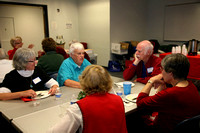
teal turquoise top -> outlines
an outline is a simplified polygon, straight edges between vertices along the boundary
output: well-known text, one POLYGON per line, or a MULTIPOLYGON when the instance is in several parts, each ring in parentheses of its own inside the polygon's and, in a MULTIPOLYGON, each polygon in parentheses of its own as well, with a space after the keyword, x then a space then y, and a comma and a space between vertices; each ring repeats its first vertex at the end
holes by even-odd
POLYGON ((66 80, 68 79, 76 81, 80 82, 79 81, 79 75, 81 75, 81 74, 88 65, 91 65, 91 63, 87 60, 85 58, 81 66, 80 67, 75 63, 71 57, 70 57, 66 59, 65 59, 61 65, 59 70, 58 73, 57 80, 59 84, 59 86, 64 86, 65 79, 66 80))

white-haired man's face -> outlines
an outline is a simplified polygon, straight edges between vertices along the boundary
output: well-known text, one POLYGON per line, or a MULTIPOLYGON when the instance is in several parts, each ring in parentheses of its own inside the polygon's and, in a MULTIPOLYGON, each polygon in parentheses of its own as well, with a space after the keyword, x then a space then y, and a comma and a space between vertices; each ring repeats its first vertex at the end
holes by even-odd
POLYGON ((143 60, 147 58, 148 57, 147 52, 147 50, 146 50, 144 45, 138 44, 136 48, 137 52, 136 50, 136 57, 141 60, 143 60))

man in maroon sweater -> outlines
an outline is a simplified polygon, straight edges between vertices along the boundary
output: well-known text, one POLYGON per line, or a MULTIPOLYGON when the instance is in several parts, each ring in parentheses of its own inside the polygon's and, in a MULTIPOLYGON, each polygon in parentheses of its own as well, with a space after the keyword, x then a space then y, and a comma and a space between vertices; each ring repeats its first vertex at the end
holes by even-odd
POLYGON ((144 41, 139 42, 136 48, 137 51, 136 51, 134 60, 133 61, 129 66, 128 69, 127 67, 123 73, 123 76, 125 80, 130 80, 136 75, 137 75, 137 79, 134 81, 140 82, 146 84, 150 77, 157 75, 161 73, 160 69, 161 65, 161 58, 157 57, 153 55, 153 45, 148 40, 144 40, 144 41))

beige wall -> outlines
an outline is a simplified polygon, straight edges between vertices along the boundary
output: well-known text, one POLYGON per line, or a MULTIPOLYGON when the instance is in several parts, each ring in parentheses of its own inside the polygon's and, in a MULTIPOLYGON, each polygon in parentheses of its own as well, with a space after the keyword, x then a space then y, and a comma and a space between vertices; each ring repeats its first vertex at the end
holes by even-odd
POLYGON ((97 60, 97 64, 104 66, 107 66, 110 58, 110 15, 109 0, 79 0, 79 32, 80 40, 83 41, 87 42, 89 48, 93 49, 94 53, 97 53, 98 55, 97 60))
POLYGON ((126 2, 121 0, 110 0, 110 33, 111 43, 118 43, 122 41, 128 41, 132 40, 139 41, 145 39, 146 30, 147 18, 147 7, 146 0, 126 0, 126 2))
POLYGON ((2 36, 1 34, 2 46, 6 51, 7 51, 13 48, 11 47, 10 42, 10 38, 16 36, 21 36, 23 40, 24 44, 23 48, 24 47, 28 47, 29 44, 35 44, 34 50, 37 51, 40 49, 41 49, 41 40, 44 38, 43 11, 41 7, 37 7, 21 6, 17 6, 3 5, 5 6, 0 6, 0 17, 3 18, 10 17, 8 18, 13 18, 13 24, 14 29, 6 36, 2 36))
MULTIPOLYGON (((84 41, 88 43, 88 47, 93 49, 98 55, 97 64, 107 66, 108 61, 111 57, 110 50, 110 46, 112 42, 118 42, 122 41, 135 40, 140 41, 146 39, 157 39, 161 45, 164 44, 175 43, 163 41, 164 13, 164 9, 165 5, 187 3, 200 1, 198 0, 125 0, 127 1, 119 0, 44 0, 4 0, 5 1, 9 1, 22 2, 34 4, 44 4, 48 6, 48 10, 49 28, 50 36, 54 38, 58 35, 63 35, 65 40, 68 43, 71 39, 76 39, 80 41, 84 41), (66 25, 67 23, 72 23, 72 28, 67 30, 66 25), (57 9, 60 9, 60 13, 57 12, 57 9)), ((67 43, 64 48, 68 48, 67 43)), ((40 42, 41 38, 36 41, 40 42)))
POLYGON ((147 32, 146 37, 150 39, 157 39, 160 43, 161 45, 172 44, 181 44, 184 42, 176 42, 168 41, 164 41, 164 24, 165 6, 168 5, 179 4, 190 3, 199 2, 199 0, 148 0, 148 15, 147 32))

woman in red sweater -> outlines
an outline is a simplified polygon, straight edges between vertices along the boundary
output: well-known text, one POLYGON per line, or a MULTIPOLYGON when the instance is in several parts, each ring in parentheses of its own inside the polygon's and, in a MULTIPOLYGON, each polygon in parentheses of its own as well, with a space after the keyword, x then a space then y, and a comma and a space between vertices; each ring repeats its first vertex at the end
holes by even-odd
POLYGON ((108 93, 112 87, 112 80, 108 72, 103 67, 96 65, 91 65, 86 67, 82 74, 80 78, 80 83, 83 90, 86 94, 86 97, 78 101, 74 104, 67 108, 67 112, 61 121, 48 130, 48 133, 66 133, 71 132, 69 133, 76 132, 79 128, 79 133, 127 133, 124 105, 122 100, 118 95, 108 93))
POLYGON ((173 130, 178 123, 186 119, 200 114, 200 96, 196 87, 193 83, 187 80, 187 76, 189 71, 190 65, 189 61, 188 61, 187 57, 181 54, 172 54, 167 56, 162 60, 161 65, 161 69, 162 73, 158 75, 151 78, 150 79, 142 90, 138 96, 137 100, 137 104, 138 108, 148 109, 153 112, 159 112, 155 119, 153 123, 153 128, 156 132, 160 132, 164 133, 173 131, 173 130), (154 96, 149 96, 150 91, 153 86, 157 89, 157 94, 153 95, 154 96), (171 84, 173 87, 166 87, 166 84, 171 84))
MULTIPOLYGON (((17 37, 11 38, 10 43, 13 48, 13 49, 8 51, 8 55, 10 60, 12 60, 15 53, 17 49, 22 47, 23 45, 22 38, 19 36, 15 36, 17 37)), ((29 44, 28 48, 32 49, 34 46, 34 44, 29 44)))

